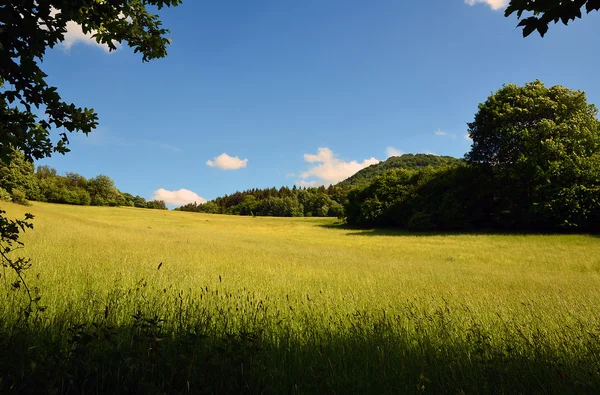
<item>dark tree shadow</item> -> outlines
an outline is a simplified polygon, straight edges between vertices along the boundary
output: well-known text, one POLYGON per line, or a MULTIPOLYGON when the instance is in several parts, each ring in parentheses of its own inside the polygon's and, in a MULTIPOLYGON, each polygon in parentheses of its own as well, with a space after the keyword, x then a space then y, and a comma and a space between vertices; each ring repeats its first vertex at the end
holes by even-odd
POLYGON ((347 232, 346 236, 356 236, 379 237, 383 236, 396 237, 420 237, 443 236, 462 236, 466 235, 489 236, 493 235, 498 236, 529 236, 536 235, 545 236, 568 235, 579 235, 600 238, 600 234, 568 232, 560 233, 556 232, 504 230, 491 229, 491 228, 472 230, 455 230, 433 231, 412 231, 405 229, 390 227, 374 227, 370 228, 366 227, 353 226, 342 222, 338 222, 330 224, 319 224, 314 226, 329 229, 334 229, 347 232))

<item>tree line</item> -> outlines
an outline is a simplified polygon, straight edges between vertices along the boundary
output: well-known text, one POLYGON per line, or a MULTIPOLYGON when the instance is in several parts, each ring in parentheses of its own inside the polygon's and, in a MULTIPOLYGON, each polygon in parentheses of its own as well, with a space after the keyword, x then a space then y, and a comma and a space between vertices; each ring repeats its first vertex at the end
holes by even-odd
POLYGON ((175 210, 218 214, 293 217, 343 217, 343 208, 347 195, 348 188, 335 186, 323 187, 299 188, 295 186, 291 188, 285 186, 280 188, 252 189, 223 196, 202 204, 192 203, 183 206, 175 210))
POLYGON ((56 170, 48 166, 40 166, 36 169, 31 161, 27 160, 24 154, 17 150, 12 150, 9 161, 0 161, 0 199, 26 205, 28 200, 55 203, 79 205, 110 206, 128 206, 155 209, 167 209, 165 202, 161 200, 146 201, 143 197, 135 196, 117 189, 112 179, 104 174, 88 179, 76 173, 67 172, 64 176, 59 175, 56 170))
POLYGON ((278 188, 252 189, 219 197, 203 204, 191 203, 178 208, 177 210, 217 214, 271 216, 294 217, 344 217, 344 207, 348 202, 348 193, 353 187, 366 184, 376 176, 382 174, 387 170, 396 168, 417 169, 428 167, 435 168, 464 162, 462 160, 445 156, 438 156, 430 154, 404 154, 400 156, 391 157, 386 160, 363 169, 347 179, 335 185, 314 187, 307 188, 294 186, 290 188, 285 186, 278 188))

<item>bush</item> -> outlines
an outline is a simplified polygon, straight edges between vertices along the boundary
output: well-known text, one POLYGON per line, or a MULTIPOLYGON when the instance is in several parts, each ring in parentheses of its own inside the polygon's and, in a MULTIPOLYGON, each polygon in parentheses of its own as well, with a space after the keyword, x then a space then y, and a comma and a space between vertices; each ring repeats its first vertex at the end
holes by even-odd
POLYGON ((7 201, 12 201, 12 198, 10 193, 3 188, 0 187, 0 200, 7 201))
POLYGON ((30 205, 26 197, 26 192, 18 188, 13 188, 12 191, 12 201, 15 203, 27 206, 30 205))

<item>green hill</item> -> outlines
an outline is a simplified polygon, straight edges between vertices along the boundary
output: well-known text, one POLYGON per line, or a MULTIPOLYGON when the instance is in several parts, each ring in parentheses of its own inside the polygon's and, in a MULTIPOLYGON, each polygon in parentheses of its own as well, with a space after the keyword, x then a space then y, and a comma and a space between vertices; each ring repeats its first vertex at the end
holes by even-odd
POLYGON ((450 156, 440 156, 429 154, 403 154, 405 155, 391 157, 386 160, 363 169, 347 179, 337 184, 339 186, 354 186, 363 184, 386 171, 397 168, 412 169, 416 170, 427 166, 438 167, 457 164, 462 162, 462 159, 458 159, 450 156))

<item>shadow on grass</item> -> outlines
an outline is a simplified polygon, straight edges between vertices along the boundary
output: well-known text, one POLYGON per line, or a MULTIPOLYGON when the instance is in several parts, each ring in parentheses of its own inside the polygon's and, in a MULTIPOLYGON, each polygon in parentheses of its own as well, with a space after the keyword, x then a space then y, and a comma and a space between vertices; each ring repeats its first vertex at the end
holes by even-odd
POLYGON ((402 237, 419 237, 442 236, 462 236, 466 235, 477 236, 534 236, 579 235, 588 236, 596 238, 600 238, 600 234, 588 233, 581 233, 567 232, 563 233, 551 232, 502 230, 491 229, 469 230, 471 231, 460 230, 434 231, 410 231, 405 229, 389 227, 375 227, 371 228, 354 226, 341 222, 326 224, 319 224, 314 226, 329 229, 334 229, 342 231, 347 231, 346 236, 363 236, 372 237, 379 236, 402 237))
POLYGON ((143 319, 132 326, 111 326, 100 323, 78 324, 56 321, 52 327, 26 326, 11 334, 4 332, 0 341, 0 393, 125 394, 136 393, 151 394, 204 393, 239 394, 300 393, 387 394, 412 393, 600 393, 600 380, 597 343, 583 353, 567 352, 558 345, 554 349, 540 339, 538 344, 505 339, 501 346, 484 330, 475 326, 459 340, 440 327, 430 332, 406 333, 392 328, 389 321, 369 322, 356 321, 351 330, 344 333, 321 331, 318 336, 297 336, 291 333, 269 336, 258 330, 211 333, 205 324, 187 323, 185 328, 164 330, 159 320, 143 319))

